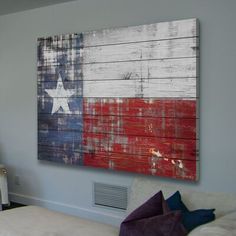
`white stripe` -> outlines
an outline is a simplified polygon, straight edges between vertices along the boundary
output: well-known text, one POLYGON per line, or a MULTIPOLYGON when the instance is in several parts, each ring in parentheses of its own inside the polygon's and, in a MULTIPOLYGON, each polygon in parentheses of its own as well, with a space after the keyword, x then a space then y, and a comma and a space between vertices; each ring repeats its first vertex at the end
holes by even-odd
POLYGON ((137 42, 128 44, 110 45, 94 47, 84 48, 83 53, 83 63, 88 63, 111 62, 121 61, 142 60, 158 59, 169 58, 173 58, 194 57, 198 56, 198 51, 196 47, 198 39, 196 38, 181 38, 183 39, 166 40, 162 41, 144 42, 139 43, 137 42))
POLYGON ((189 37, 193 37, 198 35, 198 26, 197 19, 188 19, 186 20, 175 21, 169 22, 164 22, 153 24, 119 28, 107 29, 96 31, 88 32, 84 34, 84 46, 86 47, 91 46, 112 44, 116 44, 133 42, 137 42, 155 40, 159 40, 176 38, 189 37))
POLYGON ((147 97, 164 98, 162 97, 171 98, 196 98, 196 78, 176 78, 174 79, 156 79, 148 80, 150 79, 139 80, 141 79, 133 80, 113 80, 101 81, 103 80, 97 81, 84 81, 83 90, 83 97, 99 97, 122 98, 126 97, 130 98, 139 97, 147 97))
POLYGON ((97 81, 102 80, 116 80, 127 79, 127 76, 129 79, 152 78, 158 78, 181 77, 197 77, 197 67, 196 69, 197 59, 195 58, 184 58, 180 59, 174 59, 158 60, 140 61, 136 61, 108 63, 94 64, 89 64, 83 65, 83 80, 95 80, 97 81))

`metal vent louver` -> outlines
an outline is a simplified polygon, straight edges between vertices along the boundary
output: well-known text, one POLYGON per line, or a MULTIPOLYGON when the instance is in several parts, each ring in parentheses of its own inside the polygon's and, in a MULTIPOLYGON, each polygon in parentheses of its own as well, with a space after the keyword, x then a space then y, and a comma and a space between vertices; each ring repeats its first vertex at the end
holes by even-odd
POLYGON ((119 186, 108 184, 94 182, 94 205, 99 206, 103 206, 112 208, 125 210, 127 209, 128 199, 128 187, 123 186, 119 186))

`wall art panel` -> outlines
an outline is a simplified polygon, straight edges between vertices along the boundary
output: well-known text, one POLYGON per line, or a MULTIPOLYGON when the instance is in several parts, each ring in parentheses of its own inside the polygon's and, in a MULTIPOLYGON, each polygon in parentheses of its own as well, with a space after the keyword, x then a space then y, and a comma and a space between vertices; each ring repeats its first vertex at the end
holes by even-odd
POLYGON ((111 169, 189 180, 197 180, 199 160, 198 151, 199 144, 198 129, 198 81, 199 37, 198 23, 197 19, 183 20, 131 27, 118 28, 74 34, 69 34, 42 38, 38 39, 38 159, 42 160, 58 162, 70 165, 78 165, 111 169))

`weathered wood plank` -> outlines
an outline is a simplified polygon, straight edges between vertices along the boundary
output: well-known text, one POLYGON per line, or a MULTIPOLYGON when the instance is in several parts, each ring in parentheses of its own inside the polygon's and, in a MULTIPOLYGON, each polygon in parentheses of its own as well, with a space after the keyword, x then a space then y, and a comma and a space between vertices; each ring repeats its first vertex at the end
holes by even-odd
MULTIPOLYGON (((72 97, 67 99, 69 110, 70 111, 66 110, 66 111, 61 109, 57 112, 63 114, 65 115, 65 116, 69 114, 76 114, 79 116, 81 116, 83 111, 83 98, 79 97, 72 97)), ((51 99, 51 97, 42 95, 43 96, 38 96, 38 114, 52 114, 53 102, 54 102, 52 97, 51 99)))
POLYGON ((124 153, 123 154, 117 153, 106 153, 106 155, 97 153, 91 153, 89 154, 84 154, 84 165, 86 166, 104 168, 108 169, 126 171, 139 173, 146 174, 151 174, 157 176, 161 176, 189 180, 197 180, 197 175, 198 161, 182 160, 164 159, 164 158, 157 161, 151 159, 151 156, 147 156, 141 160, 140 160, 134 156, 132 159, 130 156, 124 153))
POLYGON ((123 43, 138 42, 156 40, 171 39, 176 38, 191 37, 198 36, 198 24, 197 19, 186 19, 188 20, 183 20, 157 23, 153 24, 136 26, 130 27, 114 28, 95 31, 84 33, 84 46, 86 47, 102 45, 117 44, 123 43))
POLYGON ((68 63, 68 65, 79 65, 80 57, 80 50, 78 49, 71 48, 64 50, 57 50, 53 48, 49 48, 47 49, 43 49, 41 53, 41 57, 39 61, 38 59, 38 67, 44 66, 47 65, 59 66, 59 65, 68 63))
POLYGON ((62 74, 61 75, 65 81, 69 81, 82 80, 82 74, 81 65, 79 64, 68 64, 56 65, 50 64, 46 64, 42 66, 38 66, 37 71, 37 78, 38 82, 43 81, 41 82, 57 81, 59 77, 59 74, 62 74))
POLYGON ((84 97, 92 97, 123 98, 132 98, 136 97, 147 98, 197 98, 196 89, 196 78, 176 78, 174 79, 140 79, 132 80, 134 79, 126 80, 107 80, 103 81, 99 80, 95 82, 93 81, 85 81, 83 87, 83 91, 84 97))
MULTIPOLYGON (((99 153, 104 156, 108 153, 125 154, 131 158, 134 156, 140 160, 144 159, 148 156, 150 156, 150 150, 159 151, 163 159, 164 158, 172 159, 191 160, 198 160, 198 146, 199 141, 197 140, 182 139, 168 138, 148 137, 144 136, 128 136, 117 134, 95 133, 84 132, 80 131, 82 132, 76 136, 83 139, 80 144, 78 140, 73 142, 61 142, 59 141, 55 142, 50 147, 50 139, 49 135, 44 138, 44 141, 40 141, 39 145, 43 146, 45 150, 61 150, 61 152, 70 150, 73 148, 75 152, 88 154, 95 153, 99 153)), ((63 136, 64 132, 55 130, 49 130, 47 131, 53 133, 53 136, 58 135, 62 134, 63 136)), ((46 132, 45 130, 41 129, 41 132, 46 132)), ((66 131, 68 138, 68 133, 71 131, 66 131)))
POLYGON ((56 162, 71 165, 83 165, 83 153, 80 152, 80 150, 74 150, 72 144, 71 146, 67 145, 66 145, 63 147, 52 146, 46 145, 38 145, 38 159, 40 160, 56 162))
POLYGON ((127 79, 125 80, 133 79, 150 78, 148 79, 155 78, 168 78, 172 77, 176 78, 185 77, 183 78, 190 77, 196 77, 198 76, 196 67, 197 63, 197 58, 182 58, 180 59, 166 59, 160 60, 138 61, 119 62, 109 63, 91 64, 87 64, 83 65, 83 78, 85 81, 90 80, 94 80, 98 81, 103 80, 118 80, 127 79))
POLYGON ((198 154, 198 142, 197 129, 198 123, 197 104, 198 52, 198 24, 196 19, 186 20, 131 27, 113 29, 45 38, 38 41, 38 121, 38 147, 39 159, 60 162, 67 164, 82 165, 130 171, 141 173, 193 180, 197 180, 198 154), (59 77, 63 83, 63 92, 57 85, 59 77), (57 86, 58 92, 53 91, 57 86))
POLYGON ((63 131, 51 130, 50 129, 46 130, 45 129, 43 130, 38 130, 38 145, 41 145, 55 147, 63 147, 66 151, 67 149, 69 150, 73 145, 73 150, 76 151, 81 150, 82 140, 82 133, 80 132, 63 131))
MULTIPOLYGON (((54 97, 64 97, 65 91, 68 93, 67 96, 68 97, 79 97, 83 95, 83 81, 79 80, 74 80, 72 81, 63 81, 62 83, 63 88, 62 91, 58 90, 56 91, 58 91, 55 95, 54 97)), ((49 96, 47 90, 56 90, 58 85, 58 80, 54 80, 56 81, 45 82, 41 81, 38 81, 37 90, 38 91, 38 95, 43 95, 49 96)))
POLYGON ((149 137, 141 136, 131 136, 114 134, 96 133, 90 133, 85 131, 83 134, 83 153, 99 153, 104 154, 108 152, 113 153, 121 153, 129 154, 132 159, 134 155, 137 158, 141 158, 150 155, 150 150, 159 151, 160 155, 164 158, 176 159, 189 160, 198 160, 198 140, 181 139, 167 138, 149 137))
POLYGON ((162 118, 133 117, 129 117, 109 116, 98 116, 84 115, 83 118, 84 122, 83 125, 85 132, 98 133, 102 133, 121 134, 135 136, 145 136, 173 138, 196 139, 196 119, 162 118))
MULTIPOLYGON (((74 33, 70 34, 64 34, 51 36, 45 37, 41 37, 37 39, 37 43, 40 50, 54 49, 55 51, 59 50, 60 51, 79 48, 79 46, 82 44, 80 43, 83 39, 83 33, 74 33)), ((40 57, 37 59, 40 60, 40 57)))
POLYGON ((88 115, 119 116, 124 116, 147 117, 151 117, 156 118, 154 117, 185 118, 198 118, 197 110, 196 108, 196 102, 195 98, 194 100, 160 99, 155 98, 151 99, 150 98, 146 99, 136 98, 122 98, 124 99, 116 98, 84 98, 83 107, 83 113, 88 115))
POLYGON ((144 60, 174 58, 194 57, 198 56, 198 38, 184 38, 180 39, 159 41, 146 42, 115 45, 102 46, 94 47, 84 48, 83 53, 83 63, 103 63, 108 62, 144 60))
POLYGON ((82 164, 82 152, 81 154, 82 146, 82 133, 65 131, 51 130, 47 130, 43 129, 45 130, 38 130, 38 158, 39 160, 43 160, 63 163, 68 164, 82 164))
POLYGON ((67 114, 60 114, 56 113, 52 115, 50 114, 45 114, 39 113, 38 116, 38 129, 41 130, 48 130, 67 131, 82 132, 83 130, 83 117, 81 113, 81 115, 75 114, 65 115, 67 114))
POLYGON ((39 160, 44 160, 67 163, 68 161, 75 164, 80 154, 82 142, 82 133, 74 132, 69 132, 68 129, 80 127, 82 120, 82 116, 81 115, 83 106, 82 99, 77 97, 82 95, 82 82, 78 81, 80 78, 80 70, 81 70, 79 62, 80 58, 80 53, 79 49, 81 41, 81 35, 71 34, 45 38, 40 38, 38 41, 38 108, 38 156, 39 160), (77 122, 67 113, 78 114, 78 120, 77 122), (65 126, 67 126, 67 130, 64 131, 65 126), (43 113, 47 113, 47 115, 41 114, 43 113), (56 128, 55 131, 51 129, 56 128))
POLYGON ((37 52, 38 60, 38 66, 49 65, 66 65, 78 64, 80 59, 80 50, 79 50, 82 44, 82 34, 68 34, 64 35, 59 35, 51 37, 43 38, 39 38, 38 41, 38 54, 37 52))

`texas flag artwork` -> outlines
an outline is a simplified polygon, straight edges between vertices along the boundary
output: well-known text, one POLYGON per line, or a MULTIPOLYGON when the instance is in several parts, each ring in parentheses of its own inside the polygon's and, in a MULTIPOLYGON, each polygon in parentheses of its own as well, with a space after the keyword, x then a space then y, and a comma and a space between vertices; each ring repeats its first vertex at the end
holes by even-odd
POLYGON ((42 38, 38 38, 38 61, 37 65, 38 101, 38 159, 72 165, 94 167, 133 172, 151 175, 196 181, 198 179, 199 153, 198 120, 198 81, 199 37, 198 23, 197 19, 182 20, 145 25, 110 29, 81 33, 68 34, 42 38))

